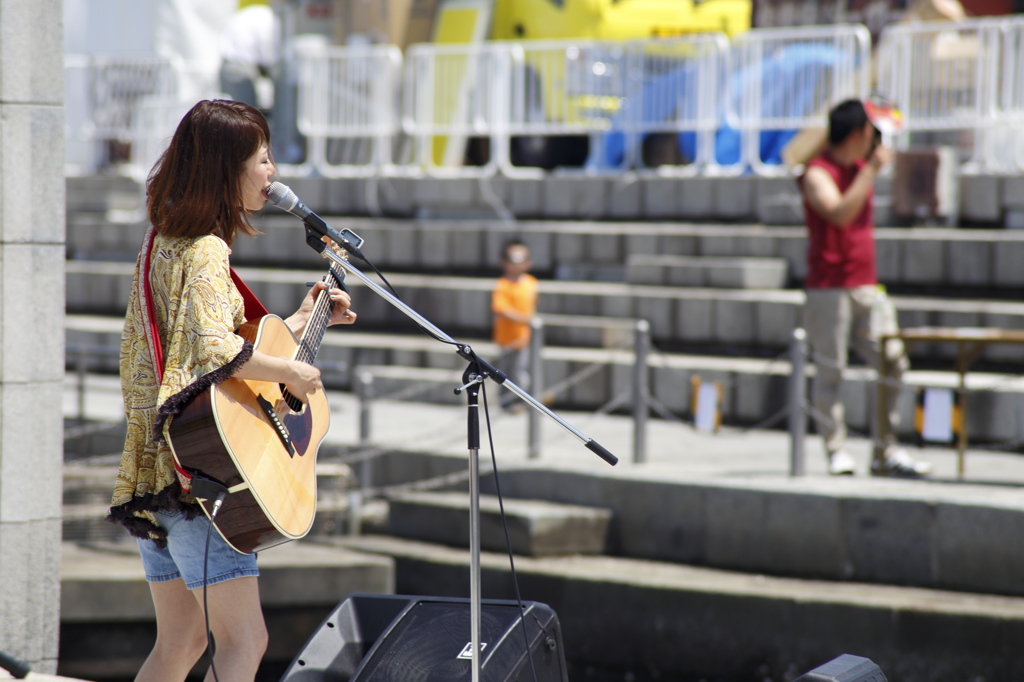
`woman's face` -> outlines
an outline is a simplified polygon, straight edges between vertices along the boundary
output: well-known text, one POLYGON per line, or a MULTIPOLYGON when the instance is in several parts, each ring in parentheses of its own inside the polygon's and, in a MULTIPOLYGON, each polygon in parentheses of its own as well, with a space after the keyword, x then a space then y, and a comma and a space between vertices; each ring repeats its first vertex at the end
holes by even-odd
POLYGON ((271 183, 271 179, 276 173, 276 168, 270 159, 268 147, 264 144, 245 162, 241 180, 241 189, 245 209, 251 211, 257 211, 262 209, 268 199, 266 191, 271 183))

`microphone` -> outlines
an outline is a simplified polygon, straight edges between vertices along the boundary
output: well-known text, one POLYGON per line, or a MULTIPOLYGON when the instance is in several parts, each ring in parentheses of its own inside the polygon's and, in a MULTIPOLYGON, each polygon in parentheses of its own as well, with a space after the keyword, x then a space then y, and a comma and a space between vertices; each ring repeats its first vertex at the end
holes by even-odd
POLYGON ((344 235, 333 228, 300 201, 296 194, 287 186, 279 182, 273 182, 267 190, 269 201, 277 207, 301 219, 306 226, 321 235, 329 238, 347 251, 364 261, 366 260, 357 246, 344 235))

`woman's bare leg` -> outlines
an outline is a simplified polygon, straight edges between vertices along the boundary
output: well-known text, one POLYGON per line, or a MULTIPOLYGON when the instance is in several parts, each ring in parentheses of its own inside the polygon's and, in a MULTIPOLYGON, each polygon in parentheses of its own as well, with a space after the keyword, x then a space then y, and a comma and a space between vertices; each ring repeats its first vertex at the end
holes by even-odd
MULTIPOLYGON (((260 602, 257 577, 242 577, 209 586, 207 597, 210 614, 210 625, 215 641, 215 655, 214 660, 220 682, 252 682, 266 649, 268 638, 260 602)), ((199 588, 191 592, 202 614, 203 590, 199 588)), ((214 682, 212 669, 205 678, 206 682, 214 682)))
POLYGON ((202 611, 181 578, 170 581, 149 583, 156 612, 157 630, 157 639, 153 649, 136 677, 136 682, 182 682, 205 650, 207 643, 202 611))

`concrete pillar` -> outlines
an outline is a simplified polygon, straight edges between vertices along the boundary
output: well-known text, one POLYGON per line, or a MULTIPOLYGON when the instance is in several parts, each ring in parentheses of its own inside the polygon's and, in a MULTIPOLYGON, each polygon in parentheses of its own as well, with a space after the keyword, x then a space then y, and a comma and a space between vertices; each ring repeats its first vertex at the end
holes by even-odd
POLYGON ((0 651, 29 663, 36 672, 55 673, 58 655, 63 427, 61 406, 64 359, 64 277, 65 207, 63 111, 63 45, 62 0, 0 0, 0 651))

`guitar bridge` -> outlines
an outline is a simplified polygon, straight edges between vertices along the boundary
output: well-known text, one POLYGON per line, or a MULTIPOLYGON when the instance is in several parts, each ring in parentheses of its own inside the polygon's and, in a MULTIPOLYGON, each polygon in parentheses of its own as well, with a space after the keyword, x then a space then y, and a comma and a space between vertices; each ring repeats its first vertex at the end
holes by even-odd
POLYGON ((274 409, 273 405, 260 394, 255 398, 258 404, 267 416, 274 427, 277 434, 290 456, 294 458, 296 451, 292 443, 290 435, 287 428, 281 421, 274 409))

